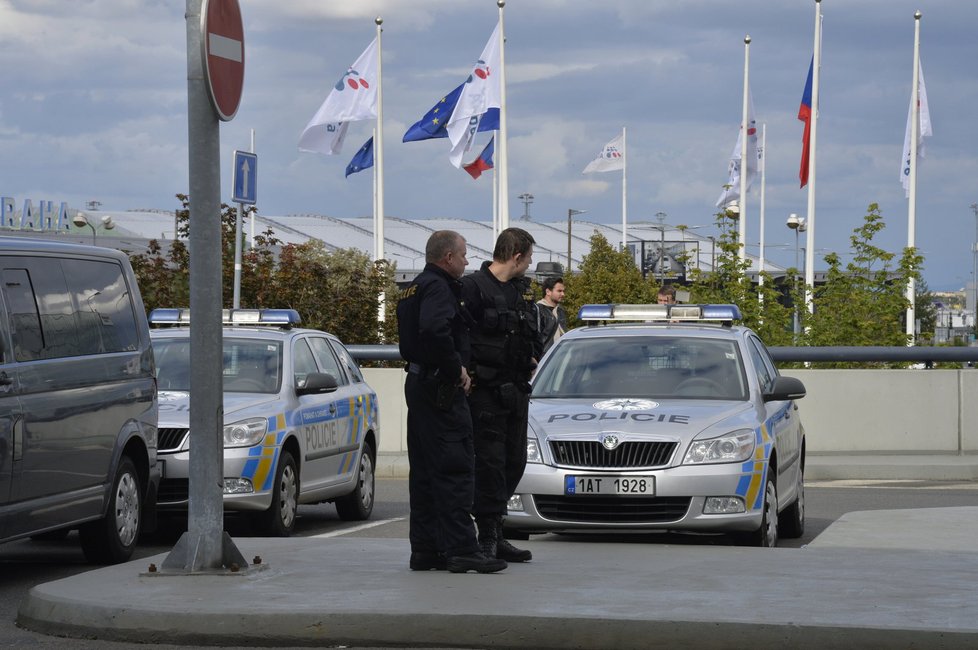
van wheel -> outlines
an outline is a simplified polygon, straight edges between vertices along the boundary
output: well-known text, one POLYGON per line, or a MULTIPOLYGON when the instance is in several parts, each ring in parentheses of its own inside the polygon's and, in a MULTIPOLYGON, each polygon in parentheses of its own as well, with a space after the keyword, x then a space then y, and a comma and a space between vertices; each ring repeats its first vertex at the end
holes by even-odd
POLYGON ((759 547, 776 547, 778 539, 778 497, 775 479, 772 475, 772 469, 768 468, 765 486, 762 521, 760 527, 755 531, 738 535, 741 545, 759 547))
POLYGON ((291 535, 295 525, 297 510, 299 487, 299 475, 291 452, 282 450, 273 487, 272 503, 267 511, 257 514, 256 521, 259 529, 268 536, 279 537, 287 537, 291 535))
POLYGON ((341 520, 348 521, 366 520, 370 517, 374 503, 375 491, 375 480, 374 465, 370 447, 365 446, 362 451, 354 490, 350 493, 337 499, 335 503, 336 509, 341 520))
POLYGON ((83 524, 79 530, 80 540, 85 557, 90 563, 111 564, 127 561, 132 555, 138 540, 141 521, 142 492, 139 475, 133 462, 128 456, 123 456, 120 460, 109 497, 107 515, 101 519, 83 524))

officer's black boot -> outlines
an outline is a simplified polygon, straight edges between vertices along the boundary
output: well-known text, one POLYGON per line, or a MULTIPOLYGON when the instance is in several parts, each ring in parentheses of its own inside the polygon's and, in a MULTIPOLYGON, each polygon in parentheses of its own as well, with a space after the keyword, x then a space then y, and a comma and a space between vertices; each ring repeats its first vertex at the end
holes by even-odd
POLYGON ((502 517, 496 518, 497 528, 496 557, 505 561, 518 563, 532 560, 532 555, 531 551, 517 548, 504 538, 502 526, 502 517))
POLYGON ((498 536, 497 519, 494 517, 477 517, 476 522, 478 533, 478 541, 480 548, 482 554, 488 558, 497 558, 497 546, 498 536))

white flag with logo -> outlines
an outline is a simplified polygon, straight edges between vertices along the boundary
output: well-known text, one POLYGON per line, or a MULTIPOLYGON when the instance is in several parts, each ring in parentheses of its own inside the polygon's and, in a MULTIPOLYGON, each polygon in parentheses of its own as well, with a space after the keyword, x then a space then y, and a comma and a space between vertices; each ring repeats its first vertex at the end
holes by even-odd
MULTIPOLYGON (((919 103, 918 113, 919 129, 917 147, 918 162, 926 157, 923 138, 932 136, 932 129, 922 68, 918 66, 918 71, 919 93, 918 91, 919 103)), ((909 198, 910 189, 909 184, 911 153, 913 98, 911 98, 908 114, 900 176, 901 182, 906 194, 906 198, 909 198)))
POLYGON ((597 157, 586 166, 582 173, 603 172, 620 170, 624 169, 625 155, 623 135, 619 135, 611 141, 607 143, 597 157))
POLYGON ((463 159, 471 147, 482 116, 491 108, 501 108, 501 53, 499 40, 499 23, 495 28, 481 55, 464 84, 455 107, 446 127, 452 146, 450 161, 456 168, 461 168, 463 159))
POLYGON ((336 83, 323 103, 303 131, 300 137, 298 146, 301 151, 335 154, 340 153, 349 122, 377 118, 377 97, 380 81, 377 77, 377 62, 378 52, 376 37, 368 47, 336 83))
MULTIPOLYGON (((743 143, 743 128, 738 130, 738 137, 728 165, 728 180, 721 194, 716 203, 716 207, 721 207, 734 200, 739 200, 740 195, 741 154, 743 143)), ((746 186, 749 190, 758 172, 760 158, 762 154, 757 145, 757 131, 752 98, 752 93, 748 91, 748 108, 747 171, 746 186)))

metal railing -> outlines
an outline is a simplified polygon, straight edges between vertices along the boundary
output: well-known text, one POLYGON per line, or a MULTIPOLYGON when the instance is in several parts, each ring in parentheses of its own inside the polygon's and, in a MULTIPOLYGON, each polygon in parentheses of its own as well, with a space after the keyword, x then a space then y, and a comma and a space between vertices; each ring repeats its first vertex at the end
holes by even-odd
MULTIPOLYGON (((837 346, 833 347, 774 347, 768 348, 775 362, 913 362, 923 363, 952 362, 978 362, 978 347, 929 347, 923 346, 901 347, 877 346, 837 346)), ((351 345, 347 346, 352 356, 360 361, 402 361, 397 345, 351 345)))

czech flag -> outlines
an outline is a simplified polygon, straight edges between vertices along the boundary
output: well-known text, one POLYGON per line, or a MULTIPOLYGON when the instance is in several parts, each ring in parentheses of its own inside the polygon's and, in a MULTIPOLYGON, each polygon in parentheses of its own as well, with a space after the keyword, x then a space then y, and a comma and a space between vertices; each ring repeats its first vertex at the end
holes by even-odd
POLYGON ((803 144, 799 174, 800 182, 800 187, 804 187, 808 182, 809 165, 810 143, 810 134, 812 114, 812 96, 813 74, 814 56, 811 62, 805 87, 798 114, 798 119, 804 122, 805 126, 803 136, 803 144))
POLYGON ((483 171, 486 171, 494 168, 493 158, 494 150, 494 136, 488 143, 481 153, 479 157, 472 162, 463 166, 463 169, 475 179, 479 178, 483 171))

